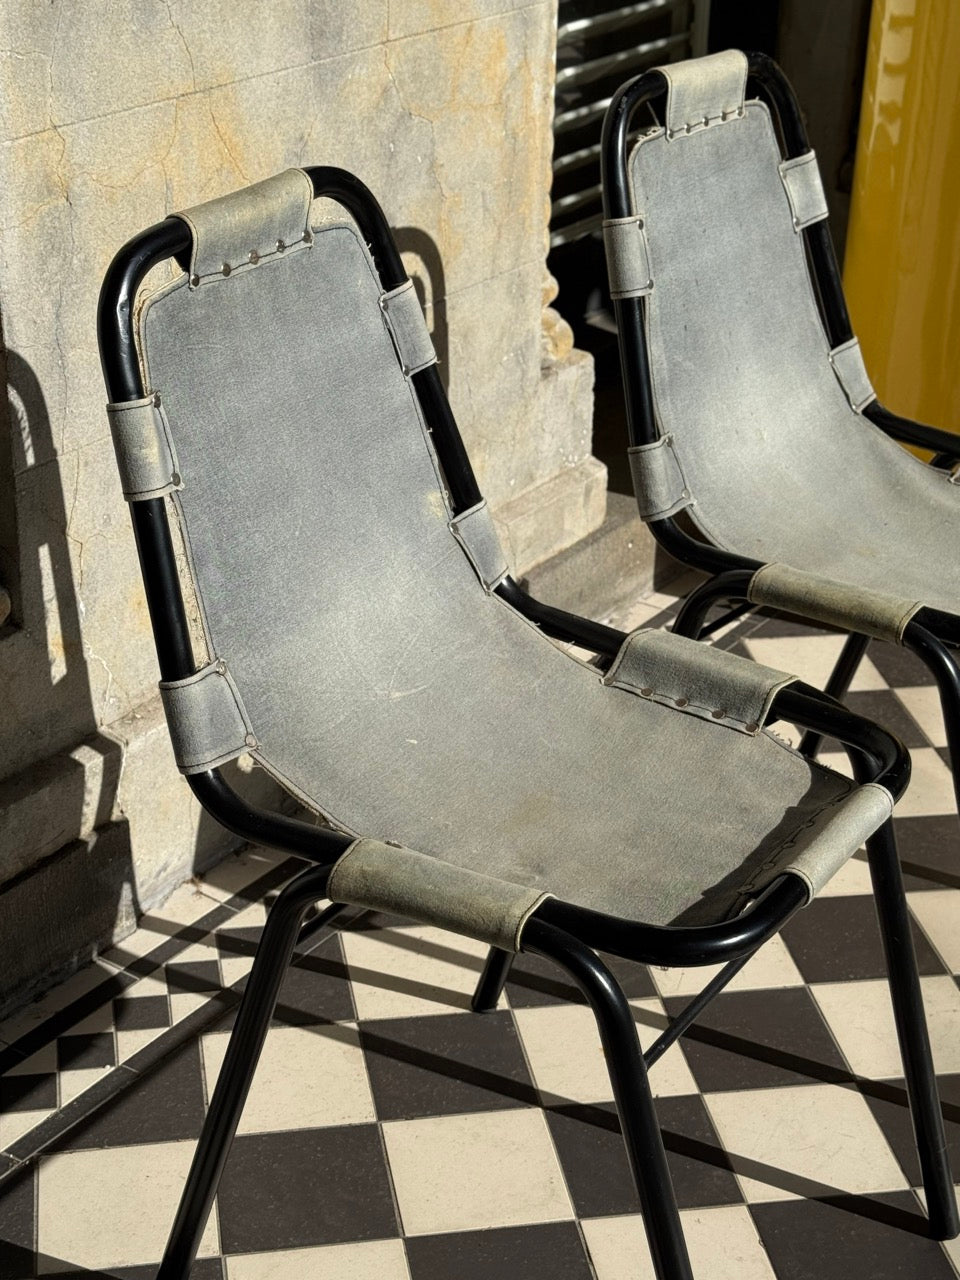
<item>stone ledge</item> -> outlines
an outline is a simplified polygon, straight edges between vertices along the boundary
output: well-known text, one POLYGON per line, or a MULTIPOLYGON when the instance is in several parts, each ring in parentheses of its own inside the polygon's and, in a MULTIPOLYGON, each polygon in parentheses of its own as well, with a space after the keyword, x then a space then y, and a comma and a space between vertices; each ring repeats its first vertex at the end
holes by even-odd
POLYGON ((493 514, 510 564, 515 574, 520 575, 575 543, 602 523, 606 508, 606 467, 595 458, 588 456, 575 465, 567 468, 543 483, 532 487, 494 510, 493 514))
POLYGON ((136 925, 136 905, 133 893, 129 831, 126 821, 107 823, 87 839, 68 844, 0 890, 0 937, 3 941, 0 969, 0 1018, 87 962, 100 948, 132 931, 136 925))
POLYGON ((67 752, 57 753, 0 783, 0 885, 8 882, 70 842, 86 839, 96 828, 112 819, 124 750, 121 742, 97 733, 67 752))

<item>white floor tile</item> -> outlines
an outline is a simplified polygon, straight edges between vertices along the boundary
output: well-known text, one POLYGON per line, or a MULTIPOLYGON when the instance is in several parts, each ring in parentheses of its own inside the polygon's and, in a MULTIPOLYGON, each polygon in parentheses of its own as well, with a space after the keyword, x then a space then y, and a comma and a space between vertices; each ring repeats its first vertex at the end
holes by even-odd
POLYGON ((249 885, 286 860, 286 856, 278 851, 257 847, 229 856, 198 878, 199 887, 203 893, 223 903, 242 891, 249 885))
MULTIPOLYGON (((52 1040, 30 1055, 7 1070, 3 1076, 43 1074, 57 1071, 57 1048, 56 1041, 52 1040)), ((0 1087, 2 1087, 2 1078, 0 1078, 0 1087)))
MULTIPOLYGON (((694 1274, 709 1280, 775 1280, 775 1275, 746 1206, 734 1205, 681 1212, 681 1220, 694 1274)), ((582 1227, 598 1280, 656 1280, 642 1220, 638 1214, 617 1217, 583 1220, 582 1227)))
POLYGON ((732 1160, 746 1199, 751 1202, 791 1199, 827 1188, 853 1194, 905 1188, 905 1178, 863 1098, 854 1090, 832 1085, 805 1085, 784 1088, 723 1092, 704 1096, 723 1146, 732 1160))
MULTIPOLYGON (((239 1126, 239 1133, 256 1133, 372 1122, 377 1119, 356 1028, 343 1025, 314 1027, 275 1027, 269 1031, 239 1126)), ((212 1095, 230 1037, 226 1032, 206 1035, 201 1040, 208 1099, 212 1095)))
MULTIPOLYGON (((679 1043, 674 1043, 650 1069, 650 1086, 654 1096, 690 1095, 699 1091, 679 1043)), ((668 1018, 660 1000, 653 998, 630 1000, 638 1030, 641 1046, 645 1050, 655 1041, 668 1024, 668 1018)))
POLYGON ((619 629, 628 632, 648 625, 651 620, 663 611, 664 605, 651 602, 649 597, 628 606, 628 607, 602 619, 605 624, 614 626, 619 629))
POLYGON ((112 1072, 115 1068, 111 1066, 62 1071, 60 1075, 60 1107, 64 1106, 98 1083, 112 1072))
POLYGON ((220 899, 205 892, 199 882, 190 880, 179 887, 159 906, 152 909, 141 917, 136 930, 104 953, 101 959, 114 967, 124 968, 136 959, 141 959, 221 905, 220 899))
MULTIPOLYGON (((820 1006, 841 1049, 853 1070, 866 1078, 879 1079, 902 1076, 902 1070, 887 982, 882 980, 811 985, 812 993, 820 1006)), ((936 1072, 960 1072, 960 991, 950 977, 933 975, 920 978, 936 1072)))
POLYGON ((908 895, 911 910, 942 959, 952 973, 960 974, 960 896, 955 889, 915 892, 908 895))
POLYGON ((171 1024, 173 1025, 183 1020, 198 1009, 208 1004, 213 993, 209 991, 194 992, 170 993, 170 1002, 171 1024))
MULTIPOLYGON (((152 1263, 161 1256, 195 1147, 195 1142, 176 1142, 62 1153, 41 1159, 39 1173, 38 1212, 39 1275, 66 1269, 64 1264, 93 1269, 152 1263)), ((199 1257, 211 1256, 218 1252, 216 1214, 212 1214, 201 1241, 199 1257)))
MULTIPOLYGON (((562 1101, 586 1103, 612 1100, 613 1094, 606 1061, 593 1013, 586 1006, 569 1004, 537 1008, 517 1009, 514 1013, 534 1079, 547 1104, 562 1101)), ((650 1083, 655 1096, 664 1096, 697 1093, 697 1086, 679 1045, 673 1045, 651 1070, 650 1083)), ((645 1048, 655 1040, 668 1022, 662 1002, 653 998, 629 1001, 636 1017, 640 1044, 645 1048)))
MULTIPOLYGON (((763 945, 726 987, 726 991, 742 991, 802 985, 803 979, 780 936, 775 936, 763 945)), ((651 968, 651 973, 662 996, 693 996, 698 994, 721 969, 720 965, 672 969, 651 968)))
POLYGON ((113 1019, 113 995, 89 1014, 72 1025, 68 1030, 71 1035, 112 1033, 114 1024, 113 1019))
POLYGON ((383 1130, 404 1230, 408 1236, 571 1219, 574 1213, 543 1114, 534 1110, 514 1110, 387 1123, 383 1130))
POLYGON ((848 860, 820 891, 817 897, 832 896, 846 896, 873 893, 870 871, 865 851, 861 850, 848 860))
POLYGON ((835 751, 822 751, 818 757, 818 762, 824 766, 845 777, 852 778, 853 773, 849 758, 846 753, 841 750, 835 751))
MULTIPOLYGON (((239 955, 232 954, 228 949, 220 949, 220 966, 224 986, 229 987, 233 986, 248 975, 253 965, 254 953, 239 955)), ((267 916, 267 905, 259 901, 244 908, 221 927, 225 931, 237 929, 255 929, 262 932, 267 916)))
MULTIPOLYGON (((790 673, 820 689, 825 686, 845 641, 845 636, 812 633, 808 635, 748 638, 744 643, 751 657, 756 661, 790 673)), ((851 685, 851 691, 871 691, 888 689, 889 685, 868 657, 864 657, 851 685)))
POLYGON ((938 691, 934 685, 923 685, 908 687, 895 687, 894 692, 934 747, 947 747, 947 740, 938 691))
POLYGON ((409 1271, 402 1242, 398 1239, 234 1256, 227 1259, 227 1280, 375 1280, 409 1280, 409 1271))
POLYGON ((167 1032, 168 1028, 153 1028, 140 1030, 120 1031, 116 1032, 116 1048, 118 1064, 125 1063, 134 1056, 167 1032))
POLYGON ((934 748, 915 748, 910 751, 912 766, 911 779, 904 795, 897 803, 895 813, 896 817, 906 817, 951 814, 956 813, 956 802, 951 772, 934 748))
POLYGON ((14 1014, 0 1025, 0 1038, 9 1044, 15 1044, 18 1039, 34 1030, 43 1022, 115 975, 115 969, 99 960, 92 962, 42 997, 14 1014))
POLYGON ((545 1007, 517 1009, 514 1013, 530 1069, 546 1104, 563 1100, 584 1103, 606 1101, 613 1097, 605 1057, 591 1010, 583 1005, 566 1004, 545 1007))
MULTIPOLYGON (((467 1009, 488 950, 484 944, 429 926, 374 932, 344 932, 342 942, 352 984, 358 1017, 363 1019, 425 1015, 467 1009)), ((502 996, 499 1008, 506 1006, 502 996)))
POLYGON ((53 1114, 53 1109, 39 1109, 19 1111, 0 1111, 0 1150, 4 1150, 53 1114))

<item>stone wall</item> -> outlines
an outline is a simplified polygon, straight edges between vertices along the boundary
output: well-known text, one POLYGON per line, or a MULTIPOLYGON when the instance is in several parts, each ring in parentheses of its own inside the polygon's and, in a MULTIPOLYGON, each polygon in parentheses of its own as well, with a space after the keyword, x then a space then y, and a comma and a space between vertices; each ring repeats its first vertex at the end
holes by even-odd
POLYGON ((590 455, 591 366, 552 311, 545 267, 556 2, 495 0, 280 0, 268 6, 244 0, 117 0, 109 5, 6 0, 0 66, 0 314, 10 409, 0 428, 0 579, 12 607, 0 642, 0 1008, 132 926, 134 915, 228 847, 224 833, 201 817, 173 766, 156 694, 156 666, 127 513, 119 493, 105 419, 95 335, 97 288, 112 255, 129 236, 173 211, 303 162, 341 165, 356 171, 380 197, 424 298, 449 391, 480 477, 519 572, 586 534, 604 518, 605 470, 590 455))

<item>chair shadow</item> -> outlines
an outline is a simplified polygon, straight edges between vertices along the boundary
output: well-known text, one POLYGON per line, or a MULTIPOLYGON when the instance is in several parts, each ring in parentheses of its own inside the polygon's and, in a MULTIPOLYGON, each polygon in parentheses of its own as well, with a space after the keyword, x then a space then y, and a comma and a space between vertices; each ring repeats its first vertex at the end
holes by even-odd
POLYGON ((401 253, 414 256, 419 264, 408 267, 421 307, 432 304, 431 336, 437 357, 439 375, 445 391, 449 391, 449 339, 445 277, 442 257, 435 240, 422 228, 408 226, 394 229, 394 238, 401 253))
POLYGON ((8 765, 8 775, 0 784, 0 803, 12 804, 51 781, 57 788, 56 829, 39 833, 40 847, 25 857, 22 832, 11 847, 0 849, 0 1013, 57 971, 64 975, 85 962, 98 944, 107 941, 119 913, 138 909, 128 821, 115 809, 121 762, 121 745, 99 727, 81 628, 83 608, 75 587, 63 471, 42 386, 28 360, 9 348, 1 356, 8 390, 0 423, 0 578, 11 596, 12 612, 0 631, 0 657, 16 691, 3 715, 6 731, 14 735, 21 757, 8 765), (61 938, 37 938, 36 926, 16 904, 32 901, 30 881, 38 866, 44 867, 44 906, 61 924, 61 938), (85 796, 93 772, 65 754, 81 743, 101 756, 97 795, 85 796), (85 813, 96 834, 88 857, 76 847, 68 865, 61 852, 78 839, 85 813), (57 871, 54 854, 70 869, 57 871))

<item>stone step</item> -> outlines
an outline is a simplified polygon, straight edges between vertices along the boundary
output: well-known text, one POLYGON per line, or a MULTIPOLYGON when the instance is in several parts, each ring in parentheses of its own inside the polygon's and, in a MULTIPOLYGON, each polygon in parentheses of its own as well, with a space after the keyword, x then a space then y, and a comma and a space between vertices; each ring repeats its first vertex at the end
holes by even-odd
POLYGON ((606 518, 598 529, 569 548, 528 571, 523 582, 538 600, 598 620, 604 620, 628 607, 653 590, 659 589, 684 571, 682 566, 659 547, 638 516, 635 499, 622 494, 608 492, 606 518))

